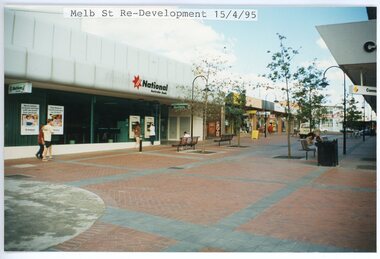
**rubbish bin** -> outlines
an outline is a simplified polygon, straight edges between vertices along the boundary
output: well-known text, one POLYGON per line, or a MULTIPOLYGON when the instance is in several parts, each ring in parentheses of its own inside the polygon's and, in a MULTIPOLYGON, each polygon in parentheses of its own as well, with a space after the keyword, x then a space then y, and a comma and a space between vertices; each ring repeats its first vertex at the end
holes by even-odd
POLYGON ((331 141, 324 141, 320 143, 317 144, 318 152, 318 165, 327 166, 336 166, 339 164, 338 159, 338 142, 336 138, 335 140, 331 141))

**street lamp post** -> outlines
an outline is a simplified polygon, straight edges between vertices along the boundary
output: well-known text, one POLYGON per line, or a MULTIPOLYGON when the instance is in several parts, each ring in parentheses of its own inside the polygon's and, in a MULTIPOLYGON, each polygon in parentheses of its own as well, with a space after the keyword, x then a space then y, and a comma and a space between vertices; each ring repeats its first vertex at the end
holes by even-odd
POLYGON ((363 101, 363 108, 362 106, 363 110, 363 128, 362 126, 363 130, 363 143, 365 140, 365 132, 366 128, 365 117, 365 98, 363 101))
POLYGON ((194 84, 196 79, 200 77, 203 77, 201 78, 205 79, 206 83, 206 90, 208 86, 207 85, 207 81, 208 81, 206 77, 202 75, 200 75, 196 76, 193 80, 192 84, 191 101, 191 138, 193 138, 193 130, 194 126, 193 123, 194 123, 193 119, 194 115, 193 117, 194 108, 193 110, 194 102, 194 84))
POLYGON ((344 90, 343 109, 343 155, 346 155, 346 75, 344 71, 341 67, 337 66, 330 66, 324 71, 323 76, 323 81, 321 84, 321 86, 327 86, 328 84, 326 81, 325 73, 331 68, 338 68, 343 72, 344 84, 344 90))
POLYGON ((207 104, 208 92, 211 90, 208 87, 207 80, 206 78, 206 86, 204 90, 203 90, 205 93, 205 101, 203 117, 203 142, 202 140, 203 146, 202 151, 204 154, 205 150, 205 145, 207 133, 207 104))

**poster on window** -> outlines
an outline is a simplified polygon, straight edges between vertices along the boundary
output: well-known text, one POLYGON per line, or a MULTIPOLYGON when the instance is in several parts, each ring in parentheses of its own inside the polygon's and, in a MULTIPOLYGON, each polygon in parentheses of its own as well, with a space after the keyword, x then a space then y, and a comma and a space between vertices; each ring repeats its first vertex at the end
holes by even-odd
MULTIPOLYGON (((135 138, 134 129, 136 128, 137 124, 140 124, 140 116, 136 116, 132 115, 129 118, 129 137, 130 139, 134 139, 135 138)), ((140 127, 141 129, 141 124, 140 127)))
POLYGON ((144 136, 145 138, 149 138, 150 132, 150 128, 152 124, 153 126, 154 122, 154 117, 150 117, 146 116, 145 119, 145 129, 144 133, 145 132, 144 136))
POLYGON ((39 104, 23 104, 22 102, 21 107, 21 135, 38 135, 39 133, 39 104))
POLYGON ((60 135, 64 134, 64 129, 63 131, 64 123, 64 106, 48 105, 48 114, 47 118, 53 120, 53 130, 55 135, 60 135))

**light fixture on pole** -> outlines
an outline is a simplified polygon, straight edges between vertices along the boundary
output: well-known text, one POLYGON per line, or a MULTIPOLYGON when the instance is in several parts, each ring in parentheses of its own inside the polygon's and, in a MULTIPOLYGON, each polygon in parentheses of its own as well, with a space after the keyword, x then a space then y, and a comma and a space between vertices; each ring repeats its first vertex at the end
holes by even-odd
POLYGON ((194 108, 193 110, 194 102, 194 84, 196 79, 202 77, 204 80, 205 78, 206 84, 206 89, 208 89, 207 83, 207 79, 206 77, 202 75, 200 75, 196 76, 193 80, 192 84, 191 101, 191 138, 193 138, 193 130, 194 126, 193 125, 194 121, 193 116, 194 108))
POLYGON ((344 90, 343 109, 343 155, 347 154, 346 153, 346 75, 344 71, 341 67, 337 66, 330 66, 324 71, 323 76, 322 82, 320 85, 324 87, 325 87, 328 85, 329 85, 326 81, 325 73, 331 68, 338 68, 343 72, 344 84, 344 90))

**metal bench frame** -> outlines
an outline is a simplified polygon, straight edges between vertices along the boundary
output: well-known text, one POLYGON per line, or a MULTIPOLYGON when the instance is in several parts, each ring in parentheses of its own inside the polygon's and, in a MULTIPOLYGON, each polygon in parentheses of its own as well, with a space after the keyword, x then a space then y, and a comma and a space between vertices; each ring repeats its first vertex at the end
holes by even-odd
POLYGON ((302 139, 300 140, 302 149, 300 149, 306 152, 306 160, 308 160, 308 153, 309 151, 313 151, 314 153, 314 158, 315 156, 316 148, 310 148, 308 144, 306 139, 302 139))
POLYGON ((173 144, 172 147, 177 147, 177 152, 179 152, 179 148, 182 147, 193 147, 191 148, 195 149, 195 146, 198 142, 199 137, 197 136, 192 137, 194 138, 188 137, 181 137, 178 144, 173 144))
POLYGON ((221 135, 221 138, 219 139, 214 140, 214 142, 219 142, 219 147, 220 145, 220 143, 225 141, 229 141, 230 146, 231 145, 231 141, 232 141, 234 135, 230 134, 226 134, 228 135, 221 135))

